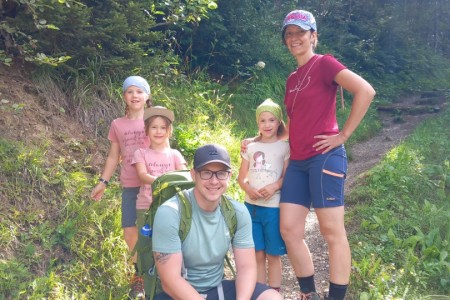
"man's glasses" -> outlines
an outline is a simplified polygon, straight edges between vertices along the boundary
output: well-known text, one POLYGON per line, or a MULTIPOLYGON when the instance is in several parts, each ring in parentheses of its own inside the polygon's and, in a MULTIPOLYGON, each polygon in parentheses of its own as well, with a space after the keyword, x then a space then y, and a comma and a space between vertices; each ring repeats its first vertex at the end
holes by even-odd
POLYGON ((200 174, 200 178, 203 180, 209 180, 215 175, 218 180, 225 180, 229 178, 230 172, 231 171, 221 170, 215 172, 208 170, 198 170, 200 171, 196 171, 200 174))

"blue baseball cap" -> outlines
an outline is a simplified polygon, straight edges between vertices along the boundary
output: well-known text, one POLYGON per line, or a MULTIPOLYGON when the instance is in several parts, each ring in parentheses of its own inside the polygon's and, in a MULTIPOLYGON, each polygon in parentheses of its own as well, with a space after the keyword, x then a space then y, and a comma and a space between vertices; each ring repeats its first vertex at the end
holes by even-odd
POLYGON ((150 87, 148 83, 143 77, 139 76, 128 76, 123 83, 123 92, 124 92, 131 86, 135 86, 141 89, 150 96, 151 92, 150 87))
POLYGON ((317 31, 317 26, 316 21, 312 13, 309 12, 304 10, 294 10, 287 14, 283 22, 282 31, 283 35, 285 30, 288 25, 295 25, 305 30, 312 30, 317 31))
POLYGON ((202 167, 206 165, 214 162, 221 163, 227 167, 231 169, 230 158, 227 150, 223 146, 216 144, 208 144, 197 149, 194 155, 194 169, 197 170, 202 167))

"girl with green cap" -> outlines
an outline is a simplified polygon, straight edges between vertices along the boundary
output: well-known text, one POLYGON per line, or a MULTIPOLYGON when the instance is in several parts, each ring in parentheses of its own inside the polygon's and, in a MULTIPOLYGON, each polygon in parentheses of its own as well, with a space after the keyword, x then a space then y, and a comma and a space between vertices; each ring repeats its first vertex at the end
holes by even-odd
POLYGON ((248 144, 246 152, 241 154, 242 158, 238 179, 238 183, 245 192, 245 203, 252 218, 252 224, 257 263, 257 281, 266 285, 266 259, 268 263, 268 285, 277 290, 280 291, 282 270, 281 255, 286 254, 286 248, 280 233, 279 205, 280 197, 280 191, 289 158, 289 144, 285 141, 280 140, 279 137, 284 135, 286 129, 283 119, 281 107, 270 99, 266 99, 256 110, 256 119, 259 132, 259 141, 248 144))

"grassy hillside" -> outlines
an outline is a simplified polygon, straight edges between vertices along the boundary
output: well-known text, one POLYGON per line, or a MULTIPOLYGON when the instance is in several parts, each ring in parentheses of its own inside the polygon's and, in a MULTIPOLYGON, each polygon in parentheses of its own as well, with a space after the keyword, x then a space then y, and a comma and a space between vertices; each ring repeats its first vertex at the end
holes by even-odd
MULTIPOLYGON (((113 116, 121 113, 123 108, 120 98, 120 82, 111 84, 107 93, 92 93, 88 86, 80 85, 78 97, 69 97, 47 78, 29 79, 30 70, 0 66, 0 185, 0 279, 0 299, 127 299, 129 266, 120 226, 120 188, 117 180, 113 180, 101 202, 95 204, 88 197, 102 167, 108 147, 104 131, 113 116), (85 122, 74 121, 89 113, 98 116, 85 122), (92 102, 87 108, 77 104, 80 99, 92 102)), ((448 214, 450 171, 448 164, 450 137, 446 124, 450 123, 450 116, 448 112, 423 126, 410 140, 393 150, 382 164, 369 174, 351 198, 355 208, 350 214, 352 229, 352 249, 355 249, 352 299, 427 299, 426 295, 435 294, 446 295, 449 290, 448 274, 449 250, 448 214)), ((190 163, 196 146, 209 142, 218 142, 226 146, 232 154, 233 172, 236 177, 239 161, 239 142, 242 136, 253 134, 254 107, 247 107, 247 113, 237 119, 232 105, 239 105, 239 94, 232 95, 226 88, 208 80, 180 80, 172 84, 152 86, 155 104, 161 104, 174 109, 177 117, 175 138, 171 144, 183 152, 190 163)), ((358 133, 351 139, 368 138, 377 126, 375 111, 371 111, 358 133)), ((242 197, 240 191, 234 183, 229 193, 236 198, 242 197)), ((273 90, 262 83, 257 87, 263 96, 273 90)))

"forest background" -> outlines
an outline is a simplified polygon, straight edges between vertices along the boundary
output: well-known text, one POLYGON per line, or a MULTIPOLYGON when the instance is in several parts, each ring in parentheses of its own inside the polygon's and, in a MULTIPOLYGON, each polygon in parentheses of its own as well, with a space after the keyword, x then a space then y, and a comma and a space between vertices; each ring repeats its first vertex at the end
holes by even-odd
MULTIPOLYGON (((107 132, 111 120, 123 114, 124 106, 121 97, 121 84, 127 75, 138 74, 148 79, 152 89, 153 103, 174 109, 177 118, 172 147, 179 149, 190 163, 196 147, 208 142, 220 142, 231 151, 235 175, 239 165, 239 140, 256 133, 254 114, 256 106, 268 97, 282 104, 285 78, 295 69, 295 62, 281 42, 281 21, 289 10, 300 8, 313 12, 318 22, 319 42, 318 53, 331 53, 352 70, 366 78, 377 90, 377 96, 365 120, 349 141, 349 145, 371 137, 380 129, 377 107, 393 105, 400 96, 425 92, 428 110, 436 110, 435 93, 445 98, 442 113, 420 127, 411 138, 392 150, 380 164, 364 177, 348 198, 347 224, 351 231, 353 268, 349 299, 448 299, 450 287, 449 252, 450 153, 449 112, 445 109, 450 85, 450 2, 445 0, 413 1, 390 0, 346 1, 190 0, 140 1, 1 0, 0 5, 0 60, 4 82, 19 71, 28 81, 25 90, 37 99, 39 110, 24 98, 15 99, 10 85, 0 85, 0 157, 0 219, 0 299, 127 299, 129 267, 120 227, 120 187, 115 179, 109 187, 103 201, 94 204, 88 196, 99 175, 108 149, 107 132), (46 122, 55 125, 54 118, 65 118, 59 125, 25 129, 23 120, 44 109, 46 122)), ((345 94, 345 109, 339 104, 339 121, 346 120, 352 96, 345 94)), ((242 193, 234 183, 229 195, 242 200, 242 193)), ((397 121, 402 122, 402 110, 393 110, 397 121)))

